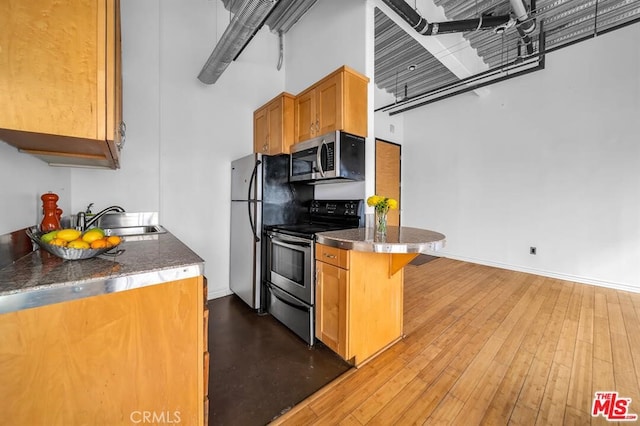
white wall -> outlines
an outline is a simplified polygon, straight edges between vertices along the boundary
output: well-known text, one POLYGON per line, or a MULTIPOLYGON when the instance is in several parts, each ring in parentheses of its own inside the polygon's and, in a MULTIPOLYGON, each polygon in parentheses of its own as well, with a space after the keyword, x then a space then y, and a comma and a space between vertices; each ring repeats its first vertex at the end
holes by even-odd
POLYGON ((15 148, 0 141, 0 199, 2 199, 0 211, 0 235, 38 224, 42 218, 42 206, 41 195, 50 191, 56 193, 59 197, 58 206, 64 210, 64 215, 70 208, 70 169, 49 167, 45 162, 28 155, 19 153, 15 148))
MULTIPOLYGON (((346 65, 363 74, 370 76, 367 51, 365 47, 368 34, 366 2, 362 0, 323 0, 316 3, 285 36, 285 46, 286 90, 296 95, 339 67, 346 65)), ((315 199, 360 199, 366 196, 368 181, 315 185, 315 199)), ((368 155, 365 172, 367 176, 373 176, 373 147, 372 128, 365 144, 368 155)))
POLYGON ((82 209, 89 202, 94 202, 97 210, 112 204, 119 204, 129 211, 159 211, 161 223, 205 260, 205 273, 209 280, 209 294, 211 298, 229 294, 230 161, 252 152, 252 114, 255 109, 282 91, 284 87, 284 72, 276 70, 278 55, 277 37, 264 28, 214 85, 206 85, 197 80, 197 76, 229 22, 229 14, 219 1, 199 0, 179 1, 175 0, 122 2, 124 117, 127 124, 127 140, 122 156, 122 169, 114 171, 73 170, 73 189, 74 209, 82 209))
POLYGON ((156 0, 121 2, 123 96, 123 118, 127 125, 126 139, 121 157, 121 169, 115 170, 72 169, 72 190, 73 212, 81 211, 90 203, 94 203, 93 212, 95 213, 111 205, 120 205, 128 211, 136 212, 145 211, 159 211, 160 181, 159 154, 160 128, 159 106, 161 97, 160 82, 160 9, 156 0))
POLYGON ((488 96, 461 95, 404 114, 403 173, 404 225, 428 228, 447 234, 447 245, 442 254, 457 258, 613 287, 640 291, 640 125, 640 51, 637 47, 640 25, 634 25, 548 54, 545 70, 490 86, 488 96), (529 255, 529 246, 537 246, 538 255, 529 255))

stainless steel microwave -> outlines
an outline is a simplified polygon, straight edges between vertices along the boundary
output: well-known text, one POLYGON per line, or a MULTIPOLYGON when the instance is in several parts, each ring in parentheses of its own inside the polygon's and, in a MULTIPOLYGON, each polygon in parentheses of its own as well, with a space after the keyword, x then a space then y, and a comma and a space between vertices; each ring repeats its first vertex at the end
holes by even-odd
POLYGON ((341 131, 336 131, 296 144, 292 146, 290 165, 290 182, 328 183, 339 180, 361 181, 365 179, 365 138, 341 131))

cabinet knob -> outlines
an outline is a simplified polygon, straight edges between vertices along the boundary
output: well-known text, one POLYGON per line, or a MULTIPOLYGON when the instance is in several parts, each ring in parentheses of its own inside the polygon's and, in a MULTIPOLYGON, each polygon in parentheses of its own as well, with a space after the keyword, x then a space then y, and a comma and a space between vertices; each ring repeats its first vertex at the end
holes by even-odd
POLYGON ((334 255, 332 255, 325 253, 324 253, 324 256, 331 259, 335 259, 338 258, 334 255))

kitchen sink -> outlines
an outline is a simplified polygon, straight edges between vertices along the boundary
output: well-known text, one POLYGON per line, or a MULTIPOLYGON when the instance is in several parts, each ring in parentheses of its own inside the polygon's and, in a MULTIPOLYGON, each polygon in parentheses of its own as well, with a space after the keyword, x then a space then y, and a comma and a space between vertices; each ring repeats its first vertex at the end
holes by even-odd
MULTIPOLYGON (((100 217, 91 227, 97 227, 102 228, 107 236, 112 235, 117 235, 123 237, 125 241, 132 241, 157 239, 160 234, 168 233, 165 228, 158 224, 158 212, 110 212, 100 217)), ((74 227, 76 223, 76 215, 62 217, 61 224, 63 228, 74 227)), ((87 220, 91 220, 91 216, 87 216, 87 220)))
POLYGON ((124 236, 124 237, 131 236, 145 235, 156 234, 162 234, 168 232, 162 226, 158 225, 148 225, 146 226, 132 226, 120 227, 102 228, 107 236, 113 235, 124 236))

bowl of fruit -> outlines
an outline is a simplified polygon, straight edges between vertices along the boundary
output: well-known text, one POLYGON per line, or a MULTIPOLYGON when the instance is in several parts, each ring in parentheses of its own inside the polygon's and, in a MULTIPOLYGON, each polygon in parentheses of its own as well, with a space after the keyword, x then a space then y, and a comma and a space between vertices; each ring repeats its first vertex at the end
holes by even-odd
POLYGON ((112 254, 107 253, 118 246, 121 242, 121 237, 113 235, 107 237, 101 228, 91 228, 83 232, 70 228, 51 231, 46 233, 39 231, 37 227, 28 228, 26 232, 30 239, 42 249, 54 255, 67 260, 79 260, 92 258, 102 254, 112 254))

